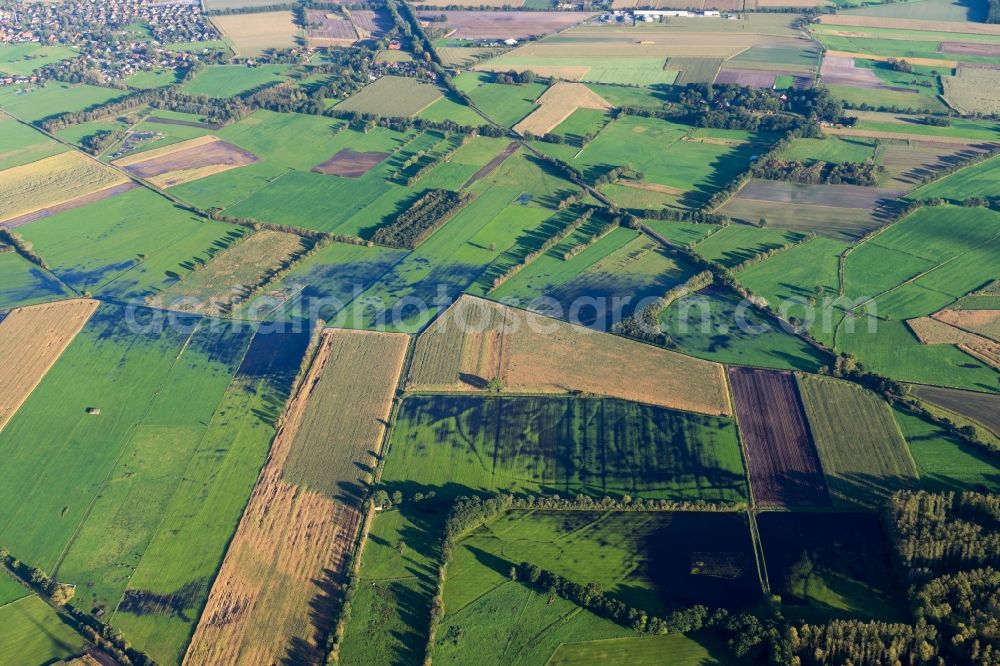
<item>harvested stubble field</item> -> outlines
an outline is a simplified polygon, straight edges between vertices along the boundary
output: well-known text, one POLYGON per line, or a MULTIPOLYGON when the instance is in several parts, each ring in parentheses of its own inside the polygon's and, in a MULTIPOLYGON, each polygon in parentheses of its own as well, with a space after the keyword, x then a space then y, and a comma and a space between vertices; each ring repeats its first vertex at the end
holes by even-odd
POLYGON ((0 172, 0 221, 4 221, 43 209, 61 205, 126 182, 127 178, 76 151, 70 151, 0 172))
POLYGON ((154 185, 165 188, 190 182, 195 180, 257 162, 258 158, 250 152, 222 140, 215 136, 206 135, 200 137, 116 160, 113 164, 123 168, 133 175, 147 180, 154 185))
POLYGON ((746 452, 753 496, 757 503, 764 506, 829 506, 829 496, 818 456, 811 440, 793 375, 788 372, 771 371, 742 367, 730 367, 729 373, 739 423, 746 452))
POLYGON ((214 16, 210 19, 230 43, 236 55, 245 57, 261 55, 267 49, 278 49, 294 47, 299 29, 296 25, 291 11, 277 11, 273 12, 248 13, 214 16))
POLYGON ((1000 343, 986 337, 962 329, 932 317, 921 317, 914 319, 907 320, 906 324, 923 345, 929 345, 948 344, 957 346, 961 350, 982 361, 996 370, 1000 370, 1000 343))
POLYGON ((967 55, 980 56, 990 58, 1000 58, 1000 44, 977 43, 961 42, 940 42, 937 49, 942 53, 961 55, 967 55))
POLYGON ((1000 342, 1000 310, 983 309, 979 310, 964 310, 944 309, 932 315, 934 319, 947 323, 958 328, 972 332, 1000 342))
POLYGON ((992 431, 995 435, 1000 436, 1000 395, 921 385, 911 385, 911 391, 917 397, 944 409, 957 413, 981 424, 992 431))
POLYGON ((512 128, 519 133, 529 132, 536 135, 545 134, 555 128, 579 108, 606 110, 612 109, 612 105, 583 84, 563 82, 556 82, 537 99, 538 108, 523 120, 512 128))
POLYGON ((357 331, 336 330, 324 333, 310 369, 288 407, 265 466, 228 551, 184 660, 185 664, 250 663, 277 663, 291 655, 310 664, 323 654, 348 555, 361 522, 359 484, 367 482, 367 472, 379 448, 408 342, 408 336, 357 331))
POLYGON ((915 487, 918 479, 916 468, 887 403, 874 394, 852 383, 813 375, 797 375, 797 384, 831 495, 839 503, 878 506, 895 491, 915 487))
POLYGON ((443 15, 447 17, 443 27, 448 31, 455 31, 449 36, 458 39, 504 39, 511 38, 520 39, 552 33, 580 22, 593 15, 591 12, 497 11, 447 11, 433 12, 433 16, 443 15))
POLYGON ((423 110, 442 97, 442 93, 436 86, 421 82, 413 78, 387 75, 364 87, 359 92, 335 106, 338 111, 353 111, 361 113, 374 113, 386 116, 411 117, 423 110))
POLYGON ((313 168, 313 172, 355 178, 360 177, 389 157, 391 153, 381 152, 361 152, 346 148, 339 151, 321 164, 313 168))
POLYGON ((277 273, 294 262, 295 258, 311 247, 311 243, 297 235, 269 230, 262 230, 213 258, 208 264, 194 271, 181 280, 148 300, 153 306, 212 315, 219 315, 229 313, 234 305, 244 300, 257 287, 267 282, 277 273))
POLYGON ((505 391, 529 393, 585 392, 706 414, 725 415, 732 413, 722 366, 605 333, 600 333, 551 318, 464 295, 422 334, 416 344, 408 384, 410 390, 466 391, 485 390, 490 380, 499 377, 505 391))
POLYGON ((2 429, 56 361, 97 308, 98 301, 85 299, 76 299, 21 308, 10 311, 0 322, 0 365, 3 369, 4 380, 0 385, 0 431, 2 429))
POLYGON ((958 68, 956 76, 942 76, 941 80, 944 91, 944 97, 951 106, 964 115, 978 114, 994 114, 1000 111, 1000 89, 997 85, 997 70, 975 68, 962 66, 958 68))

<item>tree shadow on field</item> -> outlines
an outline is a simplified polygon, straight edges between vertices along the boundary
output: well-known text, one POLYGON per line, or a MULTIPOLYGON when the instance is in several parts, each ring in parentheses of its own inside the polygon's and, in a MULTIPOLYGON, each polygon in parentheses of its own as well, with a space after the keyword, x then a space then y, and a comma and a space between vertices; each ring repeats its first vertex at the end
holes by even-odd
POLYGON ((309 601, 309 620, 313 635, 311 642, 296 635, 289 640, 285 655, 281 662, 285 666, 319 666, 324 663, 326 645, 337 620, 343 601, 343 575, 331 569, 324 569, 319 579, 312 580, 319 592, 309 601))

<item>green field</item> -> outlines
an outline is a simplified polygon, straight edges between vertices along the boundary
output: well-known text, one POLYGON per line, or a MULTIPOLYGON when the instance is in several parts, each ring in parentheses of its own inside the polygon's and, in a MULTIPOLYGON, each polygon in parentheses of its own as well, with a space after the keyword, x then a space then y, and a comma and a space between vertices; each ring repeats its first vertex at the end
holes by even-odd
POLYGON ((563 258, 566 252, 575 245, 588 242, 607 223, 600 220, 590 221, 490 294, 494 298, 515 301, 556 317, 571 317, 579 323, 608 331, 616 321, 631 315, 641 303, 660 296, 692 275, 691 266, 673 256, 656 241, 629 229, 617 228, 569 260, 563 258), (594 306, 580 306, 584 298, 593 299, 594 306), (620 312, 614 313, 615 302, 620 303, 620 312))
POLYGON ((484 118, 467 105, 455 101, 449 96, 445 96, 432 103, 417 114, 418 118, 439 122, 450 120, 461 125, 467 125, 477 127, 486 123, 484 118))
POLYGON ((802 161, 808 163, 815 161, 824 161, 833 163, 854 162, 861 162, 875 158, 876 144, 875 140, 863 137, 836 136, 832 135, 821 139, 815 138, 796 138, 779 154, 782 159, 802 161))
POLYGON ((859 247, 848 256, 845 266, 846 294, 852 298, 876 298, 879 316, 903 319, 929 314, 996 277, 989 260, 1000 246, 1000 213, 982 209, 945 206, 922 208, 859 247))
POLYGON ((381 666, 388 663, 417 666, 423 662, 431 602, 437 582, 438 545, 446 507, 428 502, 405 502, 400 509, 381 513, 375 517, 362 557, 357 593, 352 601, 340 653, 340 663, 351 666, 381 666))
POLYGON ((902 431, 919 472, 922 486, 930 491, 953 490, 974 490, 980 492, 1000 493, 1000 457, 963 442, 948 433, 938 426, 912 413, 896 408, 894 416, 902 431))
POLYGON ((166 87, 178 83, 179 79, 177 72, 171 69, 156 69, 139 72, 127 78, 124 82, 130 86, 145 89, 166 87))
POLYGON ((469 95, 475 105, 497 122, 507 127, 514 125, 533 111, 536 106, 535 101, 548 87, 542 83, 535 83, 520 85, 510 85, 493 83, 494 75, 487 73, 467 72, 456 77, 455 84, 469 95))
POLYGON ((0 253, 0 311, 24 305, 69 297, 72 292, 49 272, 23 258, 15 252, 0 253))
POLYGON ((948 111, 948 107, 937 98, 927 95, 914 94, 906 91, 897 91, 885 89, 877 89, 832 84, 827 86, 834 97, 855 106, 866 105, 873 107, 885 107, 908 111, 934 113, 944 113, 948 111))
POLYGON ((395 117, 412 117, 435 102, 442 96, 441 90, 433 85, 420 82, 413 78, 393 76, 384 76, 366 86, 352 96, 336 105, 337 110, 376 114, 395 117))
POLYGON ((670 634, 672 635, 607 639, 591 639, 576 643, 563 643, 547 662, 547 666, 586 666, 597 663, 607 666, 660 666, 664 654, 669 654, 671 666, 733 666, 738 663, 748 663, 746 659, 741 662, 733 657, 721 642, 710 636, 701 635, 670 634))
POLYGON ((667 121, 633 116, 623 116, 609 124, 577 155, 568 161, 592 179, 604 174, 617 166, 627 166, 642 173, 644 182, 675 188, 681 193, 680 202, 684 205, 699 206, 745 168, 752 156, 762 151, 755 138, 745 131, 700 129, 667 121), (663 160, 664 151, 668 152, 672 159, 663 160))
POLYGON ((438 309, 440 296, 455 298, 474 283, 488 265, 520 241, 522 236, 534 233, 545 220, 557 213, 551 206, 554 200, 575 189, 569 182, 545 170, 534 160, 527 158, 522 151, 514 154, 488 176, 468 188, 476 197, 446 224, 362 293, 356 304, 371 300, 374 306, 368 308, 353 308, 347 326, 366 328, 377 324, 378 308, 383 307, 391 313, 392 308, 403 299, 418 299, 429 306, 426 310, 407 308, 399 310, 400 316, 391 324, 395 330, 418 331, 438 309))
POLYGON ((240 65, 212 65, 201 71, 183 85, 182 90, 191 95, 201 95, 217 98, 232 97, 262 87, 285 80, 289 67, 285 65, 262 65, 251 67, 240 65))
POLYGON ((720 230, 693 247, 695 251, 708 260, 717 262, 727 267, 733 267, 764 252, 779 248, 802 239, 803 233, 780 229, 763 228, 742 224, 735 224, 720 230))
POLYGON ((663 312, 660 318, 661 329, 667 334, 669 348, 712 361, 772 368, 815 371, 826 364, 826 359, 816 350, 792 334, 783 330, 777 322, 764 318, 735 295, 721 290, 708 289, 676 302, 663 312))
POLYGON ((108 298, 146 297, 157 292, 206 261, 246 233, 245 228, 207 220, 174 206, 164 198, 145 189, 139 188, 84 207, 62 212, 43 221, 20 227, 19 231, 45 260, 55 275, 75 289, 108 298), (134 214, 138 210, 144 211, 142 216, 134 214))
POLYGON ((32 594, 12 603, 0 606, 0 626, 4 627, 0 635, 0 662, 7 664, 49 664, 83 654, 88 645, 81 635, 65 623, 53 609, 36 595, 32 594))
POLYGON ((50 82, 43 86, 28 84, 7 87, 0 92, 0 108, 22 120, 33 122, 61 113, 78 111, 103 104, 113 99, 124 96, 124 91, 82 84, 71 84, 55 82, 50 82))
POLYGON ((929 20, 953 22, 976 21, 984 21, 982 9, 970 3, 958 3, 947 0, 916 0, 911 2, 895 3, 876 5, 850 10, 844 13, 850 15, 875 16, 894 18, 929 20))
POLYGON ((850 246, 840 241, 823 237, 817 237, 739 272, 738 281, 756 295, 762 297, 774 308, 785 307, 788 315, 804 320, 811 316, 814 323, 808 328, 811 334, 829 345, 833 340, 834 328, 842 316, 837 309, 824 305, 822 301, 810 302, 817 294, 817 289, 821 289, 825 297, 835 299, 838 293, 838 256, 850 246))
POLYGON ((917 472, 898 427, 893 420, 888 404, 874 394, 848 382, 813 376, 797 375, 797 384, 831 495, 838 504, 878 507, 893 491, 916 488, 917 472))
POLYGON ((26 125, 4 116, 0 116, 0 163, 0 169, 5 169, 26 164, 63 152, 67 149, 57 142, 50 139, 40 132, 26 125))
POLYGON ((1000 178, 1000 156, 966 168, 956 173, 918 189, 911 194, 911 198, 922 200, 933 198, 942 198, 956 203, 972 197, 986 197, 995 196, 997 179, 1000 178))
POLYGON ((77 57, 78 53, 75 49, 60 45, 41 46, 37 41, 17 44, 6 44, 0 45, 0 73, 11 75, 27 76, 37 69, 49 64, 77 57))
MULTIPOLYGON (((96 313, 0 435, 0 443, 8 452, 3 493, 6 510, 0 516, 6 541, 21 558, 78 585, 75 602, 86 608, 102 608, 114 613, 116 626, 126 629, 131 640, 162 662, 178 660, 263 461, 273 433, 273 423, 288 391, 289 372, 276 367, 272 378, 246 370, 233 382, 253 332, 248 327, 183 317, 174 327, 150 311, 140 310, 135 321, 120 308, 104 305, 96 313), (72 474, 73 488, 55 496, 46 489, 72 474), (86 407, 100 408, 100 416, 88 415, 86 407)), ((289 363, 293 376, 298 364, 289 363)))
POLYGON ((390 438, 390 452, 382 479, 388 485, 457 495, 474 490, 500 490, 535 493, 543 491, 605 495, 639 495, 652 498, 697 499, 738 502, 746 499, 746 485, 734 424, 730 419, 700 416, 611 399, 549 398, 490 398, 450 396, 413 396, 404 403, 390 438))

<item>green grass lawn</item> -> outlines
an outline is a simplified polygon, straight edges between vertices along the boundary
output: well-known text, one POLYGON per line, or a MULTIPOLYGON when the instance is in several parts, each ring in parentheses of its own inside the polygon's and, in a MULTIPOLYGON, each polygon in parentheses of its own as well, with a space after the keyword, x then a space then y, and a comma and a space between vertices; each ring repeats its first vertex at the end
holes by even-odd
POLYGON ((50 82, 45 85, 29 84, 6 87, 0 94, 0 107, 15 117, 29 122, 33 122, 61 113, 78 111, 103 104, 111 100, 126 95, 124 91, 82 84, 71 84, 55 82, 50 82))
POLYGON ((467 396, 413 396, 404 403, 390 438, 390 451, 382 479, 387 485, 451 494, 488 490, 535 493, 542 491, 622 496, 627 494, 653 498, 745 501, 746 487, 741 456, 732 419, 702 416, 611 399, 516 397, 497 399, 467 396))
POLYGON ((125 83, 130 86, 145 89, 166 87, 177 83, 179 79, 177 72, 171 69, 156 69, 139 72, 125 79, 125 83))
POLYGON ((31 127, 6 117, 0 117, 0 169, 5 169, 30 163, 66 151, 65 147, 31 127))
POLYGON ((27 596, 31 594, 30 590, 12 576, 5 572, 0 572, 0 607, 27 596))
MULTIPOLYGON (((520 85, 511 85, 492 83, 494 75, 487 73, 466 73, 457 78, 475 77, 477 84, 466 91, 476 106, 499 123, 507 127, 511 127, 529 114, 536 106, 535 101, 547 88, 546 84, 536 83, 520 85)), ((472 83, 462 83, 463 89, 472 83)))
POLYGON ((82 636, 64 622, 51 607, 34 594, 0 607, 0 626, 4 627, 0 635, 0 662, 7 664, 49 664, 83 654, 88 645, 82 636))
POLYGON ((797 384, 831 495, 839 505, 862 505, 877 509, 894 491, 916 488, 917 471, 898 427, 893 420, 888 404, 876 395, 848 382, 808 375, 797 375, 797 384))
POLYGON ((893 408, 894 416, 902 431, 918 469, 922 486, 929 491, 958 490, 974 490, 984 492, 1000 492, 1000 457, 963 442, 952 436, 938 426, 912 413, 899 408, 893 408))
POLYGON ((0 311, 20 306, 70 297, 72 293, 69 289, 49 272, 28 261, 15 252, 0 253, 0 311))
POLYGON ((875 158, 876 140, 861 137, 836 136, 832 135, 821 139, 813 138, 795 138, 786 149, 781 152, 780 157, 789 160, 799 160, 807 163, 820 160, 833 163, 854 162, 861 162, 875 158))
POLYGON ((0 45, 0 73, 18 76, 26 76, 46 65, 60 61, 77 57, 78 53, 76 49, 60 45, 49 45, 43 46, 36 42, 15 44, 6 44, 0 45))
POLYGON ((19 231, 33 246, 59 278, 79 291, 88 291, 101 296, 120 299, 152 295, 210 258, 246 233, 243 228, 198 217, 173 205, 152 191, 139 188, 90 205, 57 214, 43 221, 21 227, 19 231), (137 217, 136 210, 143 210, 143 215, 137 217))
POLYGON ((675 634, 660 636, 632 637, 612 639, 591 639, 576 643, 563 643, 547 662, 547 666, 588 666, 597 663, 607 666, 661 666, 664 655, 670 655, 670 666, 734 666, 739 663, 754 663, 748 658, 739 661, 731 655, 722 641, 710 635, 700 633, 693 635, 675 634))
POLYGON ((972 197, 986 197, 995 195, 997 178, 1000 178, 1000 156, 964 169, 947 177, 920 188, 910 195, 914 199, 923 200, 934 198, 941 198, 956 202, 972 197))
POLYGON ((721 290, 708 289, 676 302, 663 312, 660 319, 661 328, 669 337, 669 347, 698 357, 718 362, 814 372, 828 363, 824 356, 802 340, 784 330, 774 320, 766 319, 751 307, 746 307, 737 296, 721 290))
POLYGON ((207 67, 182 86, 183 91, 191 95, 201 95, 217 98, 231 97, 254 89, 284 80, 289 69, 287 65, 263 65, 252 67, 241 65, 213 65, 207 67))
POLYGON ((713 234, 703 241, 694 246, 694 251, 708 260, 717 262, 727 267, 733 267, 764 252, 795 242, 803 238, 803 233, 782 229, 763 228, 742 224, 733 224, 713 234))

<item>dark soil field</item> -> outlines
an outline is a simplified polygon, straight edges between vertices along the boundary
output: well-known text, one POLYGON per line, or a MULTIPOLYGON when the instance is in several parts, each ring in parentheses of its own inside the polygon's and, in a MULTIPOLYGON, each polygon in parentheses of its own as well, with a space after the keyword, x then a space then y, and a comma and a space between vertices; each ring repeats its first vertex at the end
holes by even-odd
POLYGON ((744 86, 761 87, 771 88, 774 85, 775 79, 781 72, 775 71, 740 69, 727 67, 721 70, 715 80, 715 84, 726 84, 733 83, 744 86))
POLYGON ((913 385, 911 390, 918 397, 942 408, 967 417, 987 427, 1000 437, 1000 395, 921 385, 913 385))
POLYGON ((257 157, 250 152, 224 141, 214 141, 209 143, 194 146, 145 161, 137 162, 124 167, 127 172, 142 178, 150 178, 175 171, 219 165, 226 165, 234 167, 247 165, 258 161, 257 157))
POLYGON ((781 596, 786 616, 792 620, 801 618, 811 622, 837 618, 892 621, 907 621, 907 612, 902 585, 892 567, 889 544, 877 516, 871 513, 809 513, 764 512, 757 519, 771 591, 781 596))
POLYGON ((978 43, 956 42, 942 42, 938 45, 940 53, 967 55, 987 57, 1000 57, 1000 45, 994 44, 978 43))
POLYGON ((355 178, 363 175, 389 157, 390 153, 374 152, 360 152, 349 149, 342 149, 325 162, 313 168, 312 171, 324 174, 355 178))
POLYGON ((830 500, 817 453, 812 442, 793 376, 789 372, 771 371, 741 367, 730 367, 729 371, 738 419, 748 460, 752 492, 757 503, 766 506, 829 506, 830 500))
POLYGON ((309 27, 306 32, 310 40, 333 40, 337 41, 346 40, 352 41, 356 39, 357 35, 352 23, 326 10, 307 10, 307 19, 309 27))
POLYGON ((382 10, 353 10, 351 13, 351 21, 357 29, 360 38, 379 38, 387 32, 393 27, 392 20, 386 11, 382 10))
MULTIPOLYGON (((455 31, 452 37, 460 39, 504 39, 511 38, 520 39, 552 33, 580 22, 593 14, 584 12, 502 11, 447 11, 434 13, 433 17, 442 14, 447 15, 447 21, 443 27, 449 31, 455 31)), ((424 19, 432 15, 422 11, 419 16, 424 19)))
POLYGON ((881 205, 885 205, 903 194, 904 190, 866 187, 854 185, 832 184, 811 185, 768 180, 752 179, 739 193, 740 198, 775 202, 865 209, 871 210, 881 205))
POLYGON ((881 80, 869 69, 857 67, 853 58, 848 58, 837 56, 828 56, 823 58, 820 72, 821 76, 821 83, 829 85, 848 85, 858 87, 877 89, 885 87, 881 80))

